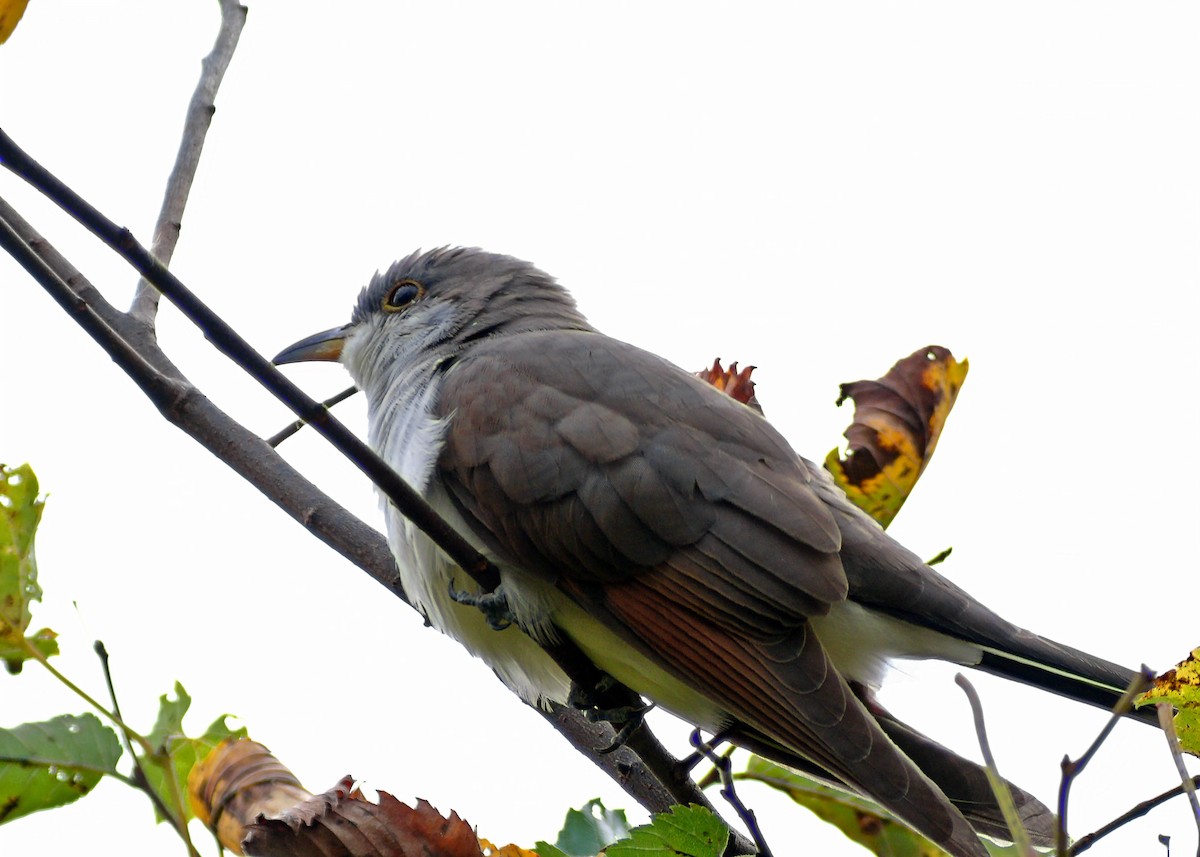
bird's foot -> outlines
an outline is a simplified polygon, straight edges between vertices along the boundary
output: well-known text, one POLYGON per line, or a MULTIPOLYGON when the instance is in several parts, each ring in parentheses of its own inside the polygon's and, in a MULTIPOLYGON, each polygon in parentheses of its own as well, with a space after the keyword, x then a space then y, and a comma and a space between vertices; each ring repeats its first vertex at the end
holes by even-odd
POLYGON ((623 746, 642 724, 646 714, 654 707, 653 703, 645 704, 637 695, 632 693, 608 674, 602 674, 594 685, 586 688, 573 684, 568 699, 568 704, 581 711, 589 722, 608 722, 616 731, 616 735, 609 745, 596 751, 602 754, 611 753, 623 746))
POLYGON ((609 754, 623 747, 628 741, 643 725, 646 714, 655 707, 654 702, 640 706, 625 706, 615 709, 602 710, 596 709, 585 713, 585 717, 594 720, 604 720, 613 725, 616 730, 613 740, 606 746, 596 750, 599 754, 604 755, 609 754))
POLYGON ((510 607, 502 586, 489 593, 475 593, 456 589, 454 580, 449 581, 449 595, 457 603, 478 609, 483 615, 490 628, 494 630, 504 630, 514 623, 515 617, 510 607))

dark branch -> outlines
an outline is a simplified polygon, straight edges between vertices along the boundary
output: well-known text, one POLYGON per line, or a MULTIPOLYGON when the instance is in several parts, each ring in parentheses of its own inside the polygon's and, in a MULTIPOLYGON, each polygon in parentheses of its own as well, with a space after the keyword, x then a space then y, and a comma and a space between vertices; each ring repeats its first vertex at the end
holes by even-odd
POLYGON ((26 154, 4 132, 0 130, 0 158, 5 166, 51 199, 121 256, 179 309, 191 322, 201 329, 210 342, 328 440, 378 487, 400 512, 421 530, 486 591, 493 591, 499 584, 499 572, 419 496, 393 469, 325 409, 283 375, 134 239, 128 229, 119 227, 26 154))
MULTIPOLYGON (((0 198, 0 242, 124 370, 169 420, 203 445, 306 528, 404 600, 390 551, 382 535, 345 510, 292 468, 271 447, 220 410, 182 375, 157 345, 151 326, 113 308, 92 285, 0 198)), ((44 182, 36 185, 92 231, 101 230, 106 241, 155 285, 164 284, 165 291, 221 350, 278 395, 285 394, 299 404, 292 409, 302 416, 316 417, 314 427, 327 437, 342 431, 355 453, 348 453, 339 442, 334 444, 357 463, 374 461, 386 483, 398 483, 417 500, 414 521, 419 527, 432 510, 379 459, 316 403, 299 391, 156 262, 134 240, 21 153, 0 130, 0 159, 12 169, 18 158, 44 182), (358 449, 367 453, 362 459, 356 457, 358 449)), ((642 776, 616 778, 634 798, 648 808, 662 805, 661 794, 670 795, 671 803, 707 802, 649 730, 643 729, 628 746, 643 759, 642 776), (656 781, 653 791, 644 784, 656 781)), ((596 746, 575 745, 607 771, 611 767, 597 757, 596 746)), ((587 723, 579 712, 561 711, 554 721, 574 718, 587 723)), ((559 663, 570 678, 577 679, 572 663, 559 663)), ((470 560, 483 559, 467 545, 470 560)))

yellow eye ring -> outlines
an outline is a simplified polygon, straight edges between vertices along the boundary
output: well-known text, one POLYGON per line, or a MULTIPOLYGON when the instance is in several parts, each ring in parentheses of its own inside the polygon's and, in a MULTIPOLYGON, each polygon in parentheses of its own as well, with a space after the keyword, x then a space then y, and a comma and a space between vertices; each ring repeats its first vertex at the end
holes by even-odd
POLYGON ((405 278, 392 285, 386 294, 382 303, 382 310, 386 312, 397 312, 406 309, 424 295, 425 289, 422 284, 414 280, 405 278))

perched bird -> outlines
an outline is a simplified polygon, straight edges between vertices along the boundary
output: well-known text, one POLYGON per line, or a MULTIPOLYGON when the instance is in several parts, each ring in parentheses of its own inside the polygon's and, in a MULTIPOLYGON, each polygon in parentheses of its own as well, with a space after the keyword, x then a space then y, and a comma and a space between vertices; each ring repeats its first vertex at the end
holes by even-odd
MULTIPOLYGON (((1008 832, 982 769, 890 716, 872 699, 889 658, 937 658, 977 667, 1097 705, 1110 706, 1134 677, 1131 671, 1030 633, 1007 622, 924 564, 848 501, 823 469, 799 456, 765 418, 658 356, 598 332, 554 279, 524 261, 475 249, 445 248, 411 255, 374 276, 359 297, 350 323, 300 341, 276 356, 276 363, 338 359, 368 398, 369 442, 426 500, 496 564, 513 626, 496 631, 478 608, 451 594, 451 581, 466 587, 465 575, 389 504, 386 531, 406 594, 432 623, 485 661, 528 702, 568 700, 569 680, 541 647, 566 636, 602 671, 685 720, 788 765, 824 776, 874 799, 956 857, 985 857, 977 832, 1006 839, 1008 832)), ((1052 843, 1055 818, 1038 800, 1018 789, 1015 801, 1036 845, 1052 843)))

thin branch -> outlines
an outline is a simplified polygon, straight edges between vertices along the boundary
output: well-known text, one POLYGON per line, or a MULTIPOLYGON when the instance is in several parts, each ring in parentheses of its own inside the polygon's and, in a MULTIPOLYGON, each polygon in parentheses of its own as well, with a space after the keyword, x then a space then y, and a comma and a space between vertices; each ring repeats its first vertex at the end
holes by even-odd
MULTIPOLYGON (((184 431, 316 536, 408 603, 400 586, 393 557, 382 535, 353 515, 302 476, 261 439, 228 416, 190 384, 159 347, 149 326, 113 308, 97 290, 8 204, 0 198, 0 219, 11 228, 0 232, 16 235, 18 246, 4 245, 121 367, 173 425, 184 431), (138 360, 120 358, 132 347, 138 360)), ((581 745, 568 735, 568 739, 618 781, 638 802, 647 807, 660 805, 662 794, 670 795, 670 803, 697 802, 695 786, 679 773, 674 759, 650 736, 635 736, 638 746, 630 745, 643 760, 642 774, 627 776, 596 757, 596 745, 581 745)), ((555 714, 555 723, 575 721, 580 730, 589 726, 581 713, 567 708, 555 714)))
POLYGON ((964 675, 960 673, 955 676, 955 681, 963 690, 968 699, 972 712, 976 732, 985 765, 985 772, 990 786, 996 798, 1002 814, 1012 836, 1014 847, 1018 853, 1032 857, 1037 853, 1033 850, 1028 834, 1021 821, 1007 783, 1000 775, 988 741, 981 702, 974 687, 964 675))
POLYGON ((1079 760, 1073 761, 1065 754, 1061 764, 1062 773, 1058 801, 1058 826, 1056 832, 1055 854, 1059 857, 1066 857, 1070 852, 1067 818, 1069 802, 1069 792, 1075 778, 1079 776, 1123 716, 1131 711, 1136 698, 1148 689, 1154 677, 1154 673, 1144 664, 1122 696, 1113 707, 1111 716, 1096 738, 1079 760))
MULTIPOLYGON (((1182 786, 1193 812, 1193 817, 1200 831, 1200 805, 1197 801, 1196 789, 1189 774, 1186 769, 1182 756, 1182 752, 1173 720, 1174 716, 1173 708, 1170 704, 1160 702, 1155 706, 1161 728, 1168 745, 1173 760, 1181 779, 1182 786)), ((1198 844, 1198 857, 1200 857, 1200 844, 1198 844)))
POLYGON ((400 512, 426 534, 486 592, 493 592, 501 581, 495 567, 437 513, 387 463, 328 412, 279 371, 137 242, 128 229, 119 227, 21 150, 6 133, 0 130, 0 158, 5 166, 52 200, 125 259, 172 302, 194 324, 202 330, 208 340, 329 441, 356 466, 384 493, 400 512))
MULTIPOLYGON (((1093 832, 1079 838, 1069 851, 1072 856, 1080 854, 1087 850, 1104 837, 1134 820, 1141 818, 1160 805, 1184 793, 1185 785, 1178 785, 1154 797, 1140 803, 1125 813, 1093 832)), ((1193 789, 1200 787, 1200 776, 1190 778, 1190 784, 1193 789)))
MULTIPOLYGON (((690 741, 696 752, 711 763, 721 785, 720 794, 731 806, 750 832, 754 842, 755 851, 762 857, 773 857, 773 854, 761 830, 754 810, 746 806, 737 793, 735 780, 731 766, 732 745, 724 754, 717 754, 715 749, 720 743, 719 735, 711 742, 703 741, 701 730, 697 728, 691 734, 690 741)), ((732 841, 726 847, 725 854, 739 854, 754 853, 738 849, 732 841)))
MULTIPOLYGON (((278 447, 281 443, 301 430, 306 423, 302 420, 297 420, 267 439, 266 442, 273 448, 278 447)), ((321 402, 322 407, 328 409, 341 402, 358 392, 357 386, 352 386, 321 402)))
MULTIPOLYGON (((151 253, 165 266, 169 264, 180 233, 184 210, 198 166, 206 135, 215 111, 215 98, 236 46, 246 18, 247 9, 235 0, 218 0, 221 12, 221 24, 212 50, 202 62, 201 76, 188 106, 180 148, 168 180, 161 209, 156 223, 151 253)), ((130 311, 134 318, 153 326, 160 293, 144 278, 138 281, 130 311)))
POLYGON ((56 679, 100 714, 136 739, 146 752, 152 751, 147 741, 123 722, 118 715, 107 709, 90 695, 55 668, 41 652, 26 639, 22 638, 21 643, 27 654, 49 672, 56 679))
MULTIPOLYGON (((190 837, 185 823, 181 823, 169 809, 156 790, 151 787, 142 762, 142 756, 135 751, 131 742, 131 737, 126 729, 122 728, 118 731, 132 761, 134 774, 129 783, 144 792, 164 818, 172 819, 181 837, 190 844, 190 837)), ((112 677, 108 652, 102 640, 95 640, 92 648, 99 659, 112 706, 112 710, 118 718, 123 720, 112 677)))

